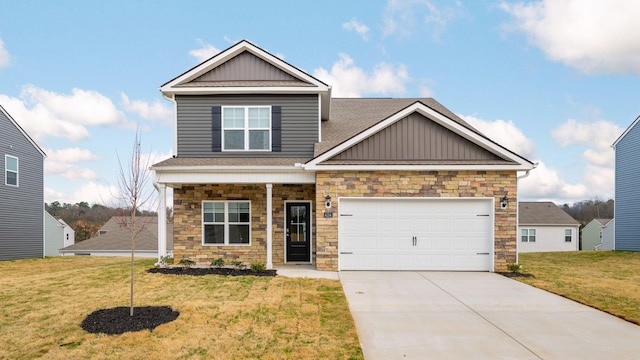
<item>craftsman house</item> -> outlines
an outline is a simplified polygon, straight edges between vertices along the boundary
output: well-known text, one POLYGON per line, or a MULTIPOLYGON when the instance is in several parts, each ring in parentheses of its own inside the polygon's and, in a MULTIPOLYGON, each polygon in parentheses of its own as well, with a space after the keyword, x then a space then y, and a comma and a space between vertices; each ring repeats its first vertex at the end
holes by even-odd
MULTIPOLYGON (((247 41, 241 41, 161 86, 162 95, 174 104, 174 156, 152 166, 162 203, 168 187, 172 188, 174 216, 173 251, 176 261, 186 257, 204 265, 218 258, 249 263, 260 262, 268 266, 296 263, 314 264, 318 270, 495 270, 517 260, 517 177, 534 168, 534 164, 491 140, 433 99, 332 98, 330 86, 247 41)), ((159 250, 165 248, 166 221, 158 221, 159 250)), ((161 203, 159 217, 165 218, 166 204, 161 203)))

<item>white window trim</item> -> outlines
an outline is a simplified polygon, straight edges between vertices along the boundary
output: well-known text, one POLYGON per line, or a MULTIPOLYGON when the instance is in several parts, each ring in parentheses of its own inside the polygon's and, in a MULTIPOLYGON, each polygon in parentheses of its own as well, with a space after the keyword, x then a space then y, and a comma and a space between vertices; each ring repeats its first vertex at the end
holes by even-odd
POLYGON ((520 242, 525 243, 535 243, 537 239, 533 241, 531 241, 531 237, 532 237, 531 233, 532 229, 535 233, 536 234, 532 236, 535 238, 537 238, 537 232, 535 228, 522 228, 520 234, 520 242), (526 234, 527 241, 523 240, 523 237, 522 230, 526 230, 527 232, 527 236, 526 234))
POLYGON ((565 231, 564 237, 565 243, 569 243, 573 242, 573 230, 569 228, 568 227, 565 231), (569 240, 567 242, 567 236, 569 236, 569 240), (567 235, 567 231, 569 231, 569 235, 567 235))
POLYGON ((19 187, 20 180, 19 173, 19 158, 14 156, 9 155, 5 155, 5 185, 15 187, 19 187), (7 160, 8 158, 12 158, 16 160, 16 167, 17 167, 16 171, 8 169, 8 165, 7 167, 8 162, 7 160), (16 184, 9 184, 8 181, 8 175, 7 177, 8 172, 12 172, 16 174, 16 184))
MULTIPOLYGON (((273 143, 272 134, 272 106, 264 105, 253 105, 245 106, 241 105, 235 106, 230 105, 221 107, 221 152, 271 152, 273 143), (225 136, 224 115, 225 109, 229 108, 245 108, 244 128, 242 129, 244 132, 244 149, 225 149, 225 136), (269 115, 269 124, 268 128, 259 128, 249 129, 249 108, 267 108, 269 115), (268 130, 269 145, 268 149, 249 149, 249 134, 250 130, 268 130)), ((239 129, 228 129, 238 131, 239 129)))
POLYGON ((251 200, 204 200, 201 204, 201 234, 202 238, 201 242, 203 246, 251 246, 252 242, 251 200), (249 225, 249 243, 243 244, 229 243, 229 224, 230 226, 229 217, 229 203, 249 203, 249 222, 235 222, 231 224, 249 225), (207 243, 205 241, 205 225, 220 224, 213 222, 204 222, 204 203, 224 203, 224 243, 219 244, 207 243))

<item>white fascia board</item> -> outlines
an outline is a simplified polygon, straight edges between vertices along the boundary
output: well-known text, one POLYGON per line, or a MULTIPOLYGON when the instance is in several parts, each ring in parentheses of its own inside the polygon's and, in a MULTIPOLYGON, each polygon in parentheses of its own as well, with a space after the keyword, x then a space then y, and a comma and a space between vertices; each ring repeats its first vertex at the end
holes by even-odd
POLYGON ((299 169, 292 170, 291 167, 236 167, 232 168, 226 167, 167 167, 152 169, 155 170, 155 177, 156 183, 162 183, 171 186, 187 184, 244 183, 284 183, 311 184, 315 183, 315 173, 310 171, 299 169))
POLYGON ((291 87, 183 87, 173 88, 165 90, 161 89, 162 93, 167 95, 180 94, 190 94, 194 95, 203 94, 211 94, 222 93, 227 94, 231 93, 236 94, 242 94, 247 93, 251 94, 260 93, 277 93, 286 94, 309 93, 314 93, 312 94, 320 93, 326 90, 315 87, 297 87, 293 86, 291 87))
MULTIPOLYGON (((415 103, 348 140, 307 163, 306 168, 310 166, 312 168, 322 162, 330 159, 336 155, 387 127, 415 112, 427 117, 442 126, 485 149, 511 161, 518 162, 517 170, 529 170, 535 167, 531 162, 502 147, 435 111, 421 103, 415 103)), ((491 167, 490 164, 482 167, 484 168, 491 167)), ((517 169, 514 167, 509 165, 509 169, 517 169)))
POLYGON ((347 171, 351 170, 356 171, 466 171, 509 171, 507 170, 518 171, 531 169, 524 164, 504 165, 448 165, 444 164, 440 165, 409 165, 405 164, 401 165, 377 165, 373 164, 369 165, 356 165, 306 164, 304 169, 312 171, 336 171, 343 170, 347 171))
POLYGON ((316 86, 315 90, 321 89, 328 92, 329 86, 323 83, 319 80, 269 53, 244 40, 227 49, 174 79, 160 88, 163 93, 168 92, 175 91, 175 86, 192 80, 198 77, 234 57, 245 50, 287 73, 293 76, 304 80, 316 86))
POLYGON ((638 116, 632 124, 617 138, 615 142, 611 145, 614 150, 619 142, 620 141, 625 137, 627 133, 637 125, 640 120, 640 116, 638 116))

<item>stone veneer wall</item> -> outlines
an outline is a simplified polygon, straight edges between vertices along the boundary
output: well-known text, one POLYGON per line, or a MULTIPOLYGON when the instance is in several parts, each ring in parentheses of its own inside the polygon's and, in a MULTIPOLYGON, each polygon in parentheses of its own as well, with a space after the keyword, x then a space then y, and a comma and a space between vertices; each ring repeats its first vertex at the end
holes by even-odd
POLYGON ((320 270, 338 271, 338 197, 495 197, 494 268, 498 272, 506 268, 506 264, 516 262, 517 256, 516 240, 517 236, 516 220, 517 198, 517 171, 343 171, 324 171, 316 173, 316 213, 321 214, 325 211, 324 198, 328 195, 332 197, 334 217, 328 218, 318 215, 316 219, 316 267, 320 270), (500 209, 500 199, 506 194, 510 200, 507 209, 500 209))
MULTIPOLYGON (((231 261, 241 261, 247 264, 255 262, 266 263, 266 184, 248 184, 244 185, 222 184, 220 185, 192 185, 174 189, 174 256, 176 263, 184 258, 193 259, 198 265, 208 265, 217 258, 224 258, 227 263, 231 261), (251 200, 251 246, 235 246, 203 245, 202 240, 202 200, 251 200)), ((312 241, 315 245, 315 218, 313 201, 315 197, 315 184, 273 184, 272 195, 273 216, 272 237, 272 258, 273 264, 284 264, 284 231, 285 201, 311 201, 312 217, 312 241)))

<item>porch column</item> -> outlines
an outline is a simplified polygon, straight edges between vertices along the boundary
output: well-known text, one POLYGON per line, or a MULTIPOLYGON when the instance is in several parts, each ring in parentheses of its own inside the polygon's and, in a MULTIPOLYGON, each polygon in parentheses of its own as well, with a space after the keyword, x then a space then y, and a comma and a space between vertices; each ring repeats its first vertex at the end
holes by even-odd
POLYGON ((158 224, 158 262, 163 257, 167 255, 166 250, 167 228, 166 198, 166 185, 158 182, 157 187, 159 194, 158 224))
POLYGON ((266 206, 267 220, 266 218, 267 223, 266 230, 267 252, 266 269, 273 269, 272 256, 272 196, 272 183, 267 183, 266 186, 266 206))

